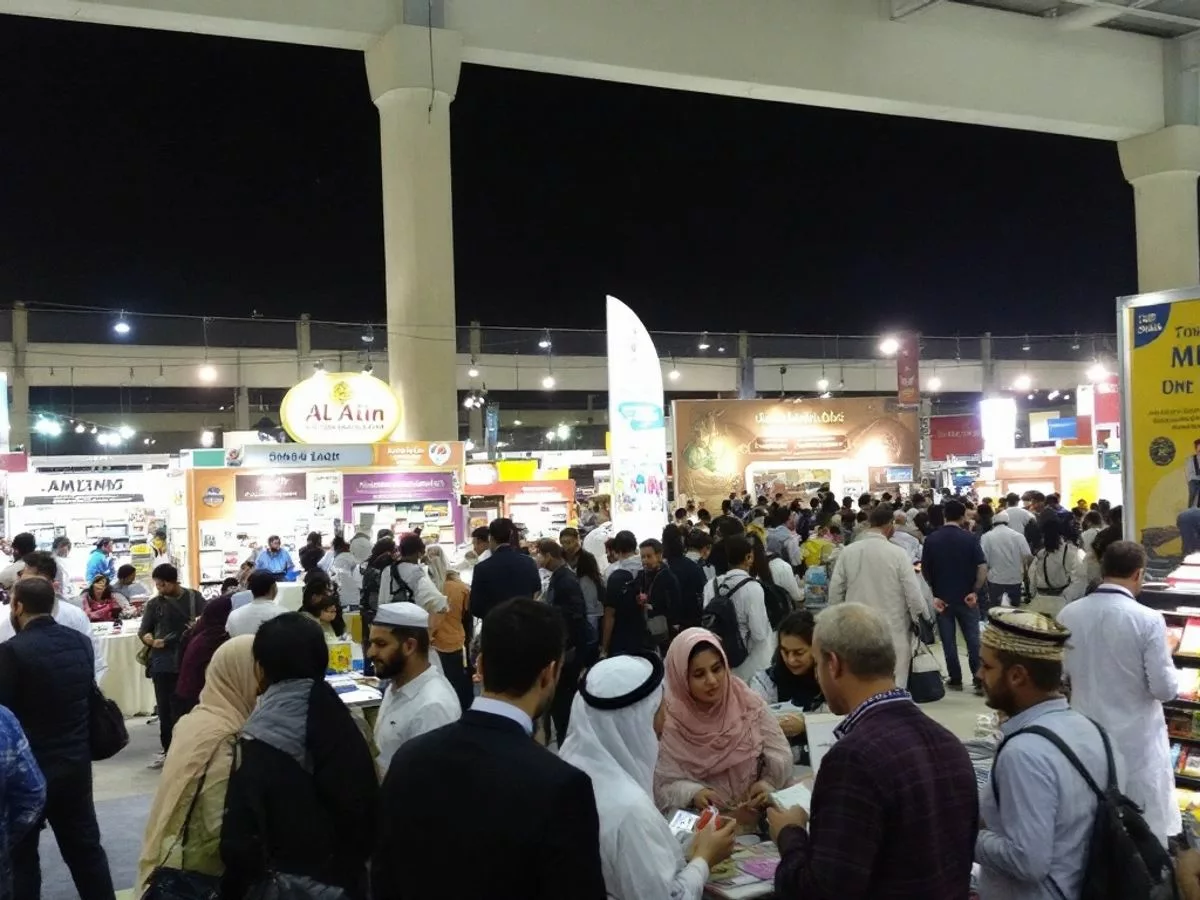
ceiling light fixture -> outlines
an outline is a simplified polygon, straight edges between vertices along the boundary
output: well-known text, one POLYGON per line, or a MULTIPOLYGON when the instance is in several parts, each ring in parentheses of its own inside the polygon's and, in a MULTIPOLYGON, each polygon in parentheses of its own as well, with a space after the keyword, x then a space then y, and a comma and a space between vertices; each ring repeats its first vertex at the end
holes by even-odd
POLYGON ((1109 372, 1104 364, 1097 360, 1087 371, 1087 376, 1090 382, 1098 382, 1106 380, 1109 376, 1109 372))
POLYGON ((681 375, 675 363, 673 355, 670 357, 671 367, 668 373, 668 378, 672 381, 678 381, 681 375))
POLYGON ((128 425, 122 425, 118 427, 117 432, 121 439, 131 439, 136 433, 135 429, 128 425))
POLYGON ((200 439, 201 445, 204 447, 212 447, 215 441, 215 435, 213 431, 209 430, 205 430, 201 432, 200 439))
POLYGON ((467 371, 468 377, 472 379, 479 378, 480 372, 477 366, 477 362, 476 358, 473 354, 470 359, 470 365, 467 371))
POLYGON ((705 351, 709 349, 711 345, 709 339, 708 331, 705 331, 700 338, 697 347, 700 351, 705 351))
POLYGON ((116 322, 112 326, 114 333, 120 336, 127 336, 131 331, 131 326, 126 319, 124 311, 122 309, 116 322))
POLYGON ((374 369, 373 364, 369 361, 367 361, 362 368, 361 373, 365 376, 369 376, 373 375, 374 369))
POLYGON ((886 336, 881 341, 879 345, 879 351, 886 356, 891 356, 896 354, 900 347, 899 340, 893 336, 886 336))
POLYGON ((1033 381, 1032 377, 1029 375, 1024 373, 1019 375, 1014 379, 1013 386, 1016 391, 1028 391, 1032 385, 1033 381))
POLYGON ((935 375, 927 381, 927 389, 932 392, 937 392, 941 390, 943 382, 939 376, 935 375))
POLYGON ((539 349, 547 350, 552 347, 552 342, 550 333, 547 328, 538 343, 539 349))
POLYGON ((375 341, 375 337, 371 326, 367 325, 360 336, 362 343, 367 344, 373 344, 375 341))
POLYGON ((207 362, 198 367, 198 376, 201 381, 211 383, 217 380, 218 374, 217 368, 207 362))

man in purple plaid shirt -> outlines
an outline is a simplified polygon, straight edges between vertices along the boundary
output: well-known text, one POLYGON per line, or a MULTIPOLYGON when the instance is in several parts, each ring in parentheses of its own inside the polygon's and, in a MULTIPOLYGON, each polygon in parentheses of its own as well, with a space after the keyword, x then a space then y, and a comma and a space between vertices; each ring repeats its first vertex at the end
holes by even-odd
POLYGON ((819 682, 831 711, 847 716, 835 732, 838 739, 822 760, 812 795, 811 816, 801 808, 768 811, 771 836, 779 845, 781 860, 775 879, 775 889, 783 900, 960 900, 968 896, 978 821, 978 787, 967 751, 961 742, 917 707, 894 682, 895 648, 886 625, 876 612, 859 603, 830 607, 817 617, 813 645, 819 682))

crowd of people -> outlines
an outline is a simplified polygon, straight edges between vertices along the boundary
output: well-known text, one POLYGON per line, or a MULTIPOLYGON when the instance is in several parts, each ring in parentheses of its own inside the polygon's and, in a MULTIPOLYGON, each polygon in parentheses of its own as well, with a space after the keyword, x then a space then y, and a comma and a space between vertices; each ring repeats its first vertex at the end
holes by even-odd
MULTIPOLYGON (((365 566, 347 565, 345 540, 304 548, 302 610, 290 613, 274 602, 281 571, 250 565, 207 604, 168 564, 158 565, 139 631, 158 704, 163 774, 146 827, 134 896, 161 897, 179 879, 229 898, 253 895, 270 881, 306 895, 351 898, 700 898, 711 873, 748 833, 775 840, 781 858, 773 883, 779 898, 965 898, 975 884, 981 898, 1074 898, 1098 876, 1090 842, 1104 803, 1088 783, 1117 785, 1137 806, 1160 849, 1180 830, 1162 705, 1178 688, 1162 616, 1136 603, 1146 559, 1141 546, 1120 539, 1120 509, 1064 511, 1052 497, 1007 497, 997 504, 918 494, 897 502, 865 495, 853 504, 826 495, 807 505, 726 501, 718 518, 684 506, 658 537, 617 531, 592 553, 578 529, 522 548, 515 524, 500 518, 473 534, 472 565, 460 572, 417 535, 378 535, 365 566), (935 621, 945 647, 949 688, 963 687, 956 632, 962 630, 975 687, 1001 720, 996 752, 983 785, 964 743, 924 713, 906 690, 913 646, 935 621), (364 618, 364 662, 384 691, 372 722, 346 706, 326 681, 330 644, 348 640, 345 613, 352 608, 364 618), (805 718, 819 711, 844 716, 823 756, 808 808, 781 808, 772 796, 796 782, 813 759, 805 718), (667 822, 678 809, 721 813, 682 841, 667 822), (336 821, 362 838, 320 834, 336 821)), ((38 897, 40 825, 50 824, 82 898, 114 897, 92 799, 88 721, 99 672, 86 608, 112 600, 99 574, 75 605, 62 597, 53 555, 30 549, 19 554, 0 659, 0 784, 8 851, 0 868, 0 896, 38 897)), ((1179 885, 1190 899, 1200 893, 1194 857, 1182 857, 1179 885)))

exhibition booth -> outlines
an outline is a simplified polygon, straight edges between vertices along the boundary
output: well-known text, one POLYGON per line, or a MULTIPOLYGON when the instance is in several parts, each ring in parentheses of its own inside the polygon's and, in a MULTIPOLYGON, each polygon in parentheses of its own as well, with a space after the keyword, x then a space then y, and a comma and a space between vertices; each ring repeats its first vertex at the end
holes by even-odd
MULTIPOLYGON (((71 541, 72 551, 62 562, 73 583, 62 586, 65 594, 77 593, 83 587, 87 559, 99 538, 110 538, 113 543, 113 557, 115 568, 128 563, 137 566, 139 579, 148 580, 154 556, 149 544, 156 531, 165 528, 170 496, 168 471, 164 468, 127 470, 109 467, 104 469, 55 472, 16 472, 7 474, 5 531, 9 538, 21 532, 34 534, 39 549, 49 551, 55 538, 64 536, 71 541)), ((118 457, 107 460, 114 466, 122 462, 118 457)))
POLYGON ((775 400, 678 400, 672 406, 676 453, 673 466, 676 503, 691 500, 708 509, 720 509, 720 502, 732 492, 771 496, 781 492, 787 500, 809 498, 825 482, 837 496, 856 495, 865 491, 909 491, 919 472, 918 416, 915 410, 902 408, 894 397, 775 400))
POLYGON ((468 530, 487 525, 495 518, 504 517, 511 519, 524 530, 525 539, 532 542, 546 537, 556 540, 564 527, 576 524, 576 483, 567 476, 567 467, 543 468, 536 459, 522 460, 503 460, 492 463, 474 463, 466 467, 466 486, 468 530))

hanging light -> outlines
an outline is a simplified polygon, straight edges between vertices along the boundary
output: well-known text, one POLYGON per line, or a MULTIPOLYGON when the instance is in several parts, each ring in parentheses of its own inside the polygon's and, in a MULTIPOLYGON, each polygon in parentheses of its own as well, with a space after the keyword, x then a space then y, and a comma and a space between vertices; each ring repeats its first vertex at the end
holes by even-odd
POLYGON ((469 378, 474 379, 479 377, 480 373, 476 363, 477 363, 475 356, 473 354, 470 359, 470 364, 467 373, 469 378))
POLYGON ((1032 377, 1029 375, 1024 373, 1019 375, 1014 379, 1013 388, 1018 391, 1028 391, 1032 385, 1033 381, 1032 377))
POLYGON ((203 447, 212 447, 215 441, 215 435, 213 431, 209 430, 205 430, 201 432, 200 438, 200 442, 203 447))
POLYGON ((900 347, 899 341, 895 336, 884 336, 879 345, 879 352, 886 356, 891 356, 897 353, 900 347))
POLYGON ((143 439, 143 445, 149 446, 151 443, 151 438, 147 437, 143 439))
POLYGON ((676 365, 672 354, 670 358, 671 363, 671 367, 668 373, 668 378, 672 381, 678 381, 681 375, 676 365))
POLYGON ((564 423, 558 426, 556 430, 557 437, 561 440, 565 440, 571 435, 571 427, 564 423))
POLYGON ((101 446, 109 446, 110 442, 110 437, 115 437, 106 432, 104 432, 97 435, 97 443, 101 446))
POLYGON ((552 344, 550 332, 547 328, 539 341, 538 346, 540 349, 547 350, 551 348, 552 344))
POLYGON ((315 374, 325 374, 325 366, 323 360, 319 359, 313 362, 313 368, 315 374))
POLYGON ((83 423, 79 423, 75 426, 74 430, 76 434, 82 434, 86 431, 86 427, 83 423))
POLYGON ((697 347, 700 351, 705 351, 709 349, 711 345, 709 339, 708 331, 705 331, 700 338, 697 347))
POLYGON ((1060 391, 1056 389, 1049 392, 1047 396, 1047 400, 1052 401, 1059 397, 1060 391))
POLYGON ((521 419, 514 419, 513 421, 513 425, 516 426, 520 426, 523 424, 521 419))
POLYGON ((556 432, 552 430, 546 432, 546 436, 547 440, 554 440, 556 437, 556 432))
POLYGON ((541 382, 543 389, 550 390, 556 386, 556 380, 553 374, 548 374, 543 377, 541 382))
POLYGON ((127 336, 131 331, 131 326, 126 319, 124 311, 122 309, 116 322, 112 326, 114 333, 120 336, 127 336))
POLYGON ((365 376, 371 376, 374 371, 374 367, 372 363, 368 360, 362 368, 361 373, 365 376))
POLYGON ((211 383, 217 380, 218 374, 216 367, 206 362, 198 368, 197 374, 200 380, 204 382, 211 383))
POLYGON ((819 392, 824 392, 828 391, 830 384, 829 380, 823 375, 817 382, 817 388, 819 392))
POLYGON ((90 434, 95 435, 96 435, 98 431, 97 426, 93 425, 90 429, 90 434))
POLYGON ((939 392, 942 386, 942 380, 939 376, 935 375, 927 381, 927 389, 932 392, 939 392))
POLYGON ((1024 340, 1021 348, 1023 352, 1029 352, 1031 349, 1031 345, 1028 333, 1024 338, 1024 340))
POLYGON ((360 336, 361 341, 365 344, 374 344, 375 338, 371 325, 367 325, 360 336))
POLYGON ((118 427, 117 432, 120 438, 126 440, 132 438, 136 433, 135 429, 128 425, 122 425, 118 427))
POLYGON ((1097 360, 1087 371, 1087 376, 1090 382, 1098 382, 1106 380, 1110 375, 1104 364, 1097 360))
POLYGON ((38 433, 48 437, 56 437, 62 434, 62 424, 56 419, 42 418, 38 418, 35 424, 34 430, 38 433))
POLYGON ((1079 333, 1075 332, 1070 348, 1073 351, 1080 351, 1080 342, 1079 333))

